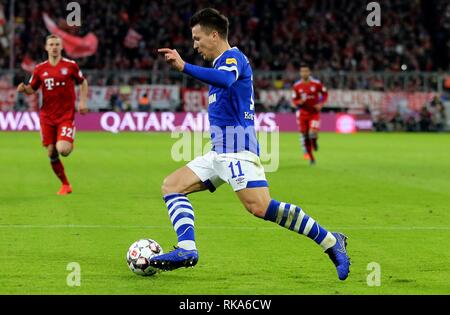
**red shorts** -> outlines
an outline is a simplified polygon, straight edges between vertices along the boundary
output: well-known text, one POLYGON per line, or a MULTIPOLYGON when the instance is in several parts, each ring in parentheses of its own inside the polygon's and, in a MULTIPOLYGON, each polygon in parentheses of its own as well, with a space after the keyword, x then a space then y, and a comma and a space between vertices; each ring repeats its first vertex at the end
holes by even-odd
POLYGON ((50 124, 45 122, 41 120, 40 124, 41 132, 41 137, 43 146, 47 146, 51 144, 56 144, 56 142, 61 140, 66 141, 73 143, 75 136, 75 126, 73 121, 64 121, 58 124, 50 124))
POLYGON ((299 129, 300 132, 304 134, 308 133, 312 131, 316 132, 319 131, 320 127, 320 115, 319 113, 315 114, 306 113, 302 113, 299 111, 295 114, 297 114, 297 118, 299 129))

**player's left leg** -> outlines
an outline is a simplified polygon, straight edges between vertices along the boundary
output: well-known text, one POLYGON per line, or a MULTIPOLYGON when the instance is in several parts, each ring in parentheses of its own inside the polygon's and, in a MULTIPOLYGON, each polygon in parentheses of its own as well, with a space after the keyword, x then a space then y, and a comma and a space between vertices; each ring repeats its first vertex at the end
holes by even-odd
MULTIPOLYGON (((73 145, 75 134, 75 129, 73 121, 66 121, 61 123, 57 126, 56 133, 56 140, 55 149, 59 155, 66 157, 69 156, 73 149, 73 145)), ((58 157, 54 164, 54 170, 60 174, 61 178, 66 179, 62 182, 62 186, 57 194, 61 195, 66 195, 72 193, 72 188, 66 176, 64 167, 61 161, 58 157)))
POLYGON ((57 177, 59 178, 62 184, 61 188, 60 189, 57 193, 59 195, 66 195, 72 193, 72 188, 65 173, 65 170, 63 165, 59 157, 59 151, 57 148, 58 143, 55 145, 50 145, 47 147, 48 149, 50 159, 52 168, 57 177))
POLYGON ((348 277, 350 262, 346 250, 346 237, 340 233, 331 233, 317 223, 314 219, 310 217, 299 207, 295 205, 271 199, 268 187, 258 187, 254 188, 246 188, 235 192, 247 210, 257 217, 276 223, 285 228, 295 232, 306 236, 322 247, 335 265, 340 280, 344 280, 348 277))
POLYGON ((72 191, 64 170, 64 167, 59 158, 59 154, 56 146, 58 130, 57 126, 50 124, 49 125, 46 121, 40 120, 42 144, 47 149, 48 155, 52 169, 56 176, 58 177, 62 184, 61 188, 57 194, 62 195, 67 195, 72 191))

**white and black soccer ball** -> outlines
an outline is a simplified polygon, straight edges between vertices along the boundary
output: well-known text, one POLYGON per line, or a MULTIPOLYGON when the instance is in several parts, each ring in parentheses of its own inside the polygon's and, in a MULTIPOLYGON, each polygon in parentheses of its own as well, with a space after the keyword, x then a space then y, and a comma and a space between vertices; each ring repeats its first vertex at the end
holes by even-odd
POLYGON ((142 239, 135 242, 130 246, 126 256, 128 266, 132 272, 138 275, 147 276, 154 275, 158 270, 150 265, 150 259, 155 256, 163 254, 163 250, 161 246, 155 241, 151 239, 142 239))

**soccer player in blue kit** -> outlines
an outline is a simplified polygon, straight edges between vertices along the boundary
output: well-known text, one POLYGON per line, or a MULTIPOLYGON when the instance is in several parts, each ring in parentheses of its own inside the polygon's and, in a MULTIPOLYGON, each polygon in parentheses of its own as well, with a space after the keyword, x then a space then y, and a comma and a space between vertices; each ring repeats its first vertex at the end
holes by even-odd
POLYGON ((327 231, 299 207, 290 203, 281 202, 271 198, 263 167, 259 158, 259 147, 254 126, 254 97, 252 68, 246 56, 237 47, 230 47, 228 40, 228 19, 215 9, 207 8, 196 12, 190 19, 194 49, 206 60, 212 62, 212 68, 201 67, 184 62, 176 50, 168 48, 162 48, 157 51, 165 56, 165 61, 175 69, 210 85, 209 92, 209 116, 212 148, 210 152, 191 161, 185 166, 178 169, 164 179, 162 187, 162 193, 175 231, 178 237, 177 247, 171 252, 153 257, 150 261, 151 265, 162 270, 172 270, 177 268, 194 266, 198 260, 194 231, 194 210, 187 196, 188 194, 208 189, 212 192, 225 182, 229 183, 246 209, 258 218, 274 222, 285 228, 308 237, 321 246, 335 265, 339 279, 344 281, 348 276, 350 263, 346 248, 346 236, 340 233, 327 231))

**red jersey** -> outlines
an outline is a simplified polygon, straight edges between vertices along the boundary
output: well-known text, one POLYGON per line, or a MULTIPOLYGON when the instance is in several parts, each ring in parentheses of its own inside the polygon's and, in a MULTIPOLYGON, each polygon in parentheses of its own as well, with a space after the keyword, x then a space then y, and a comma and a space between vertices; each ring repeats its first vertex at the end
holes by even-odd
POLYGON ((300 108, 302 113, 317 114, 320 112, 314 106, 327 100, 328 94, 326 87, 318 80, 310 78, 308 82, 302 80, 298 81, 293 85, 293 89, 292 100, 295 105, 300 108), (304 100, 303 104, 299 103, 300 100, 304 100))
POLYGON ((49 124, 57 124, 63 121, 69 120, 73 121, 75 113, 75 82, 79 84, 83 82, 84 78, 76 62, 62 57, 61 60, 53 67, 48 60, 37 65, 29 82, 34 91, 42 87, 43 101, 40 111, 40 116, 41 120, 49 124))

